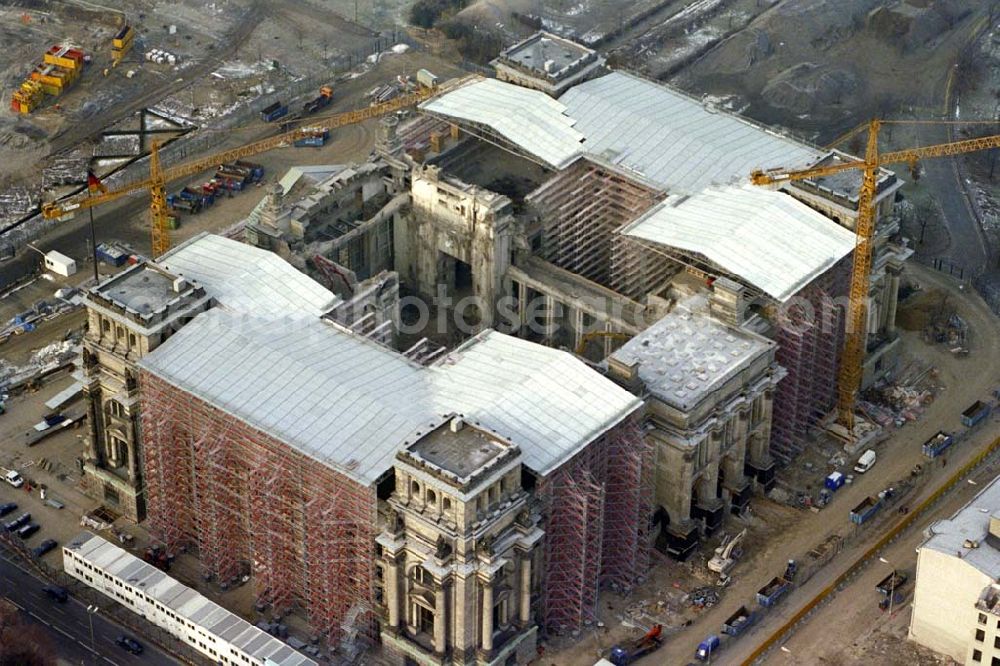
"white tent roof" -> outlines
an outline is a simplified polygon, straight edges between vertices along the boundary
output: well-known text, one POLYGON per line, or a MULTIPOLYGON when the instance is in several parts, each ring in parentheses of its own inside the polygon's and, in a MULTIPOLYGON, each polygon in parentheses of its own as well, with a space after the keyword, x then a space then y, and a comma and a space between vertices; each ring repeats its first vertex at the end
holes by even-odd
POLYGON ((340 302, 339 297, 273 253, 220 236, 202 233, 162 256, 156 262, 169 272, 195 281, 204 286, 207 292, 226 307, 256 315, 270 315, 283 317, 304 316, 318 317, 340 302))
POLYGON ((854 234, 787 194, 750 185, 706 189, 692 196, 671 196, 619 231, 628 236, 698 254, 778 300, 783 302, 852 251, 855 244, 854 234))
POLYGON ((395 453, 410 434, 449 413, 460 413, 520 445, 527 465, 544 474, 639 407, 641 401, 568 354, 489 331, 447 356, 439 365, 426 368, 320 318, 288 321, 236 313, 217 308, 201 314, 141 361, 142 368, 367 485, 390 468, 395 453))
POLYGON ((574 121, 564 113, 565 106, 545 93, 492 79, 479 79, 471 82, 421 104, 420 108, 427 113, 465 120, 488 127, 499 135, 556 169, 568 164, 578 153, 584 136, 573 128, 574 121))

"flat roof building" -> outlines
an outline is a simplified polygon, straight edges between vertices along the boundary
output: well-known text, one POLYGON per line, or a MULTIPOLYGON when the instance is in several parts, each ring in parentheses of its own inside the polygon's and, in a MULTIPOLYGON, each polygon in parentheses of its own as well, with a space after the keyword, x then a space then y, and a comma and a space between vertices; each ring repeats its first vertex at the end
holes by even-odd
POLYGON ((537 89, 555 97, 570 87, 604 72, 605 58, 593 50, 574 42, 544 31, 539 32, 504 50, 491 62, 499 80, 512 82, 524 87, 537 89))
POLYGON ((927 538, 917 549, 917 563, 913 605, 908 638, 967 666, 983 666, 1000 661, 1000 571, 1000 476, 951 517, 933 523, 926 531, 927 538))

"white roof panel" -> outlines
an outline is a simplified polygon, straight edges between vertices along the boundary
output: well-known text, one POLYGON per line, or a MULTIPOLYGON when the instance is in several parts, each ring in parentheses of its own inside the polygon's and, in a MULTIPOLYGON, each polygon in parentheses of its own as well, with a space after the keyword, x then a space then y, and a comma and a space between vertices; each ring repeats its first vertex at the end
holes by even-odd
POLYGON ((340 300, 337 296, 272 252, 217 235, 200 234, 157 259, 157 263, 173 274, 193 280, 205 287, 206 291, 223 305, 231 309, 259 315, 269 314, 284 317, 305 315, 317 317, 333 308, 340 300))
POLYGON ((429 113, 460 119, 486 126, 509 141, 555 168, 560 168, 570 162, 579 152, 584 136, 573 128, 574 120, 564 113, 565 106, 545 93, 492 79, 478 79, 421 104, 420 108, 429 113))
POLYGON ((641 401, 568 354, 488 330, 429 368, 414 364, 399 354, 354 335, 325 320, 276 321, 214 309, 201 314, 140 362, 143 368, 366 485, 388 470, 397 450, 412 432, 448 413, 461 413, 519 444, 528 465, 543 474, 636 409, 641 401))
POLYGON ((700 255, 776 299, 783 302, 852 251, 855 244, 854 234, 803 203, 784 193, 750 185, 706 189, 691 196, 672 195, 620 230, 621 234, 700 255))
POLYGON ((634 172, 671 193, 695 193, 711 185, 747 182, 753 169, 803 167, 816 161, 826 153, 753 123, 736 115, 713 109, 673 88, 622 72, 613 72, 570 88, 559 99, 575 123, 574 127, 585 136, 584 151, 634 172))

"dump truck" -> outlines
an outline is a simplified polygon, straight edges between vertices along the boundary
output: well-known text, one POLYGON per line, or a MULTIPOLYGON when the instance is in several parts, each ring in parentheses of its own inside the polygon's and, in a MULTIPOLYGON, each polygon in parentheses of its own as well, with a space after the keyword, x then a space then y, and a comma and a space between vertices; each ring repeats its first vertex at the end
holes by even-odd
POLYGON ((753 625, 757 618, 756 613, 747 609, 746 606, 741 606, 738 610, 729 617, 723 624, 721 629, 723 633, 734 637, 739 635, 753 625))
POLYGON ((654 651, 662 645, 662 625, 656 623, 645 635, 625 646, 616 645, 611 649, 608 660, 616 666, 627 666, 641 657, 654 651))
POLYGON ((929 458, 934 458, 940 454, 952 444, 954 440, 951 435, 943 431, 939 431, 922 445, 922 453, 929 458))
POLYGON ((315 130, 311 130, 308 135, 294 141, 294 147, 322 147, 329 138, 329 130, 326 128, 316 128, 315 130))
POLYGON ((878 497, 870 496, 854 507, 851 511, 849 515, 851 522, 858 525, 862 524, 873 516, 881 506, 881 501, 878 497))
POLYGON ((279 101, 277 101, 261 110, 260 115, 263 122, 272 122, 288 114, 288 106, 279 101))
POLYGON ((790 582, 782 577, 779 576, 772 579, 756 593, 756 598, 759 604, 764 607, 772 607, 790 587, 790 582))
POLYGON ((885 596, 895 592, 907 582, 908 577, 905 572, 897 570, 893 570, 890 574, 880 581, 876 586, 876 590, 881 594, 885 596))
POLYGON ((328 106, 332 102, 333 96, 333 90, 331 86, 323 86, 320 90, 318 96, 303 105, 303 113, 310 114, 328 106))
POLYGON ((962 413, 962 423, 967 427, 972 427, 979 423, 989 415, 991 408, 988 403, 981 401, 976 401, 962 413))

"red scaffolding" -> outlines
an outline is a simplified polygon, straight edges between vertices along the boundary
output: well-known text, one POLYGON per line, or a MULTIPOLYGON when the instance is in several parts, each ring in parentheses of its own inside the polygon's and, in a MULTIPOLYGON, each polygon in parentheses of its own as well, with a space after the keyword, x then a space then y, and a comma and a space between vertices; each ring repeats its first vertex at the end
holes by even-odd
POLYGON ((143 371, 140 376, 144 437, 143 458, 150 530, 172 550, 196 547, 204 571, 224 583, 249 570, 257 597, 279 614, 297 607, 303 610, 313 630, 335 640, 345 634, 370 634, 375 624, 371 608, 374 567, 372 547, 377 521, 375 489, 357 482, 155 376, 143 371))
POLYGON ((650 524, 653 490, 652 476, 653 450, 642 434, 634 416, 595 441, 539 483, 538 490, 544 515, 546 573, 542 592, 544 629, 554 633, 571 632, 596 619, 598 597, 601 586, 609 586, 624 592, 630 590, 648 570, 650 556, 650 524))

